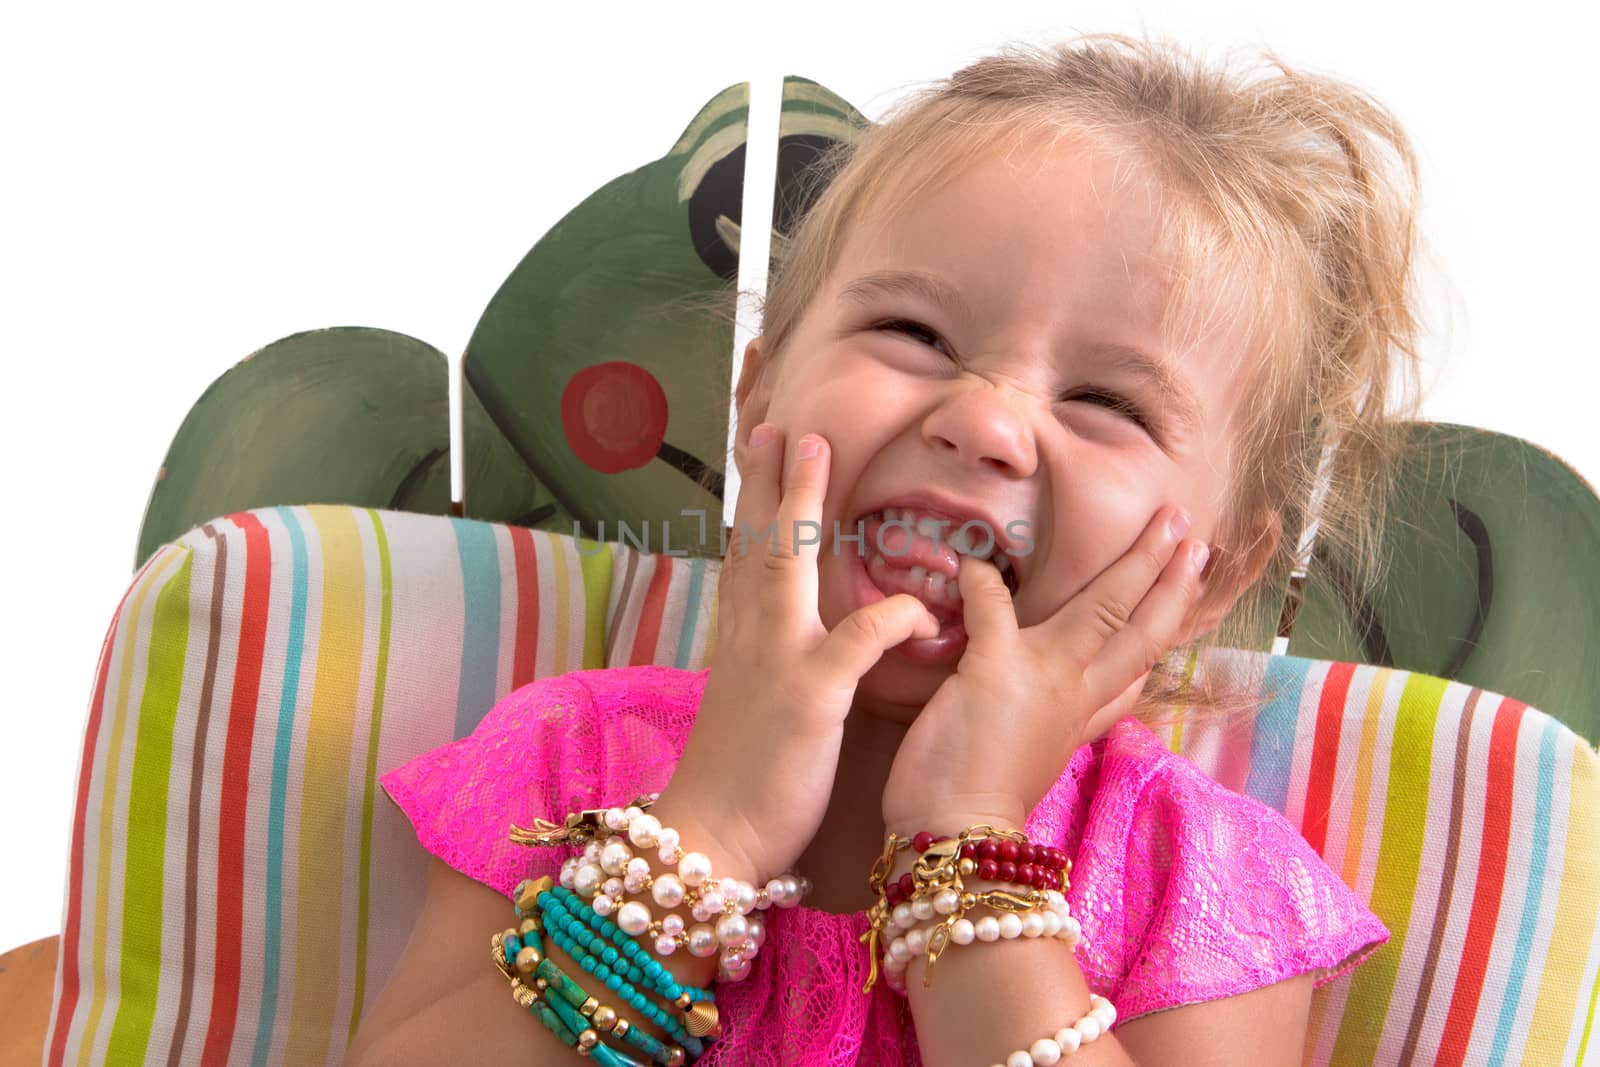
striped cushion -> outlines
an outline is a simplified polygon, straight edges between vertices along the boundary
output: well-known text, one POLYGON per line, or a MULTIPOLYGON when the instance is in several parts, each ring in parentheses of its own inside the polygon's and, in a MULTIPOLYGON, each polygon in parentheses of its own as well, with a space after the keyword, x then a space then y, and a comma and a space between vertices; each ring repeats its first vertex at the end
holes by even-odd
POLYGON ((117 611, 104 646, 82 754, 47 1063, 335 1063, 396 962, 421 904, 427 862, 407 821, 375 788, 378 775, 471 729, 498 698, 532 679, 582 668, 653 661, 698 669, 715 634, 710 607, 716 565, 476 521, 339 507, 267 508, 213 521, 157 552, 138 575, 117 611))
MULTIPOLYGON (((321 506, 263 509, 212 521, 158 552, 135 579, 112 621, 99 667, 80 769, 48 1064, 156 1062, 335 1063, 397 960, 420 904, 427 861, 404 818, 374 790, 377 775, 472 728, 495 700, 531 679, 582 667, 652 662, 699 669, 714 641, 715 562, 655 556, 510 526, 384 511, 321 506)), ((1313 1063, 1422 1062, 1575 1062, 1587 1050, 1597 988, 1600 786, 1596 752, 1554 720, 1509 700, 1416 674, 1274 657, 1267 672, 1274 698, 1251 725, 1232 731, 1179 721, 1167 740, 1222 782, 1282 810, 1391 927, 1392 944, 1316 995, 1309 1048, 1313 1063)))
POLYGON ((1558 721, 1511 699, 1417 673, 1276 656, 1267 663, 1266 689, 1274 695, 1245 732, 1179 723, 1164 731, 1170 745, 1226 786, 1279 809, 1390 928, 1392 941, 1360 967, 1316 993, 1305 1059, 1311 1063, 1575 1063, 1591 1048, 1600 948, 1600 763, 1593 748, 1558 721))

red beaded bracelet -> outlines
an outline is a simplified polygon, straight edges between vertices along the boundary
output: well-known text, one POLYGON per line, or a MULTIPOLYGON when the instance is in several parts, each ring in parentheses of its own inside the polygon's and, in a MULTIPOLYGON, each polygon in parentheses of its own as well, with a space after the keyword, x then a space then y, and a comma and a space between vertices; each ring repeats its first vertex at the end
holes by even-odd
POLYGON ((1063 851, 1050 846, 1016 842, 1008 839, 986 838, 980 841, 966 841, 960 851, 961 858, 976 861, 976 874, 981 879, 1016 883, 1042 889, 1059 888, 1060 872, 1068 867, 1068 859, 1063 851))
MULTIPOLYGON (((1069 868, 1069 859, 1062 850, 1046 845, 1020 842, 1006 838, 988 837, 977 841, 969 840, 963 843, 959 855, 974 862, 973 873, 982 880, 1004 882, 1042 890, 1061 889, 1061 872, 1069 868)), ((915 889, 914 879, 908 871, 885 888, 890 907, 911 898, 915 889)), ((916 833, 909 839, 909 847, 920 856, 936 844, 951 839, 925 830, 916 833)))

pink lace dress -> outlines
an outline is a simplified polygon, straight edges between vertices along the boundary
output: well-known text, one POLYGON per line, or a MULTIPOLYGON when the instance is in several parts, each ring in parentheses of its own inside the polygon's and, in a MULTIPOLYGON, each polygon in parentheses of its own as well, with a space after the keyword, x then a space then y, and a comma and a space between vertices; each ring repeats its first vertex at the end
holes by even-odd
MULTIPOLYGON (((1080 749, 1027 822, 1029 837, 1061 847, 1074 859, 1069 902, 1085 933, 1077 955, 1090 987, 1116 1004, 1120 1025, 1151 1012, 1241 993, 1311 971, 1320 985, 1385 942, 1389 933, 1281 815, 1255 800, 1226 790, 1169 750, 1140 722, 1128 717, 1100 740, 1080 749)), ((566 852, 509 843, 506 828, 580 809, 618 804, 666 785, 689 733, 707 674, 656 666, 574 672, 529 684, 498 701, 471 735, 422 755, 382 777, 381 784, 414 825, 422 846, 458 871, 507 895, 524 877, 556 873, 566 852)), ((913 1032, 899 998, 880 981, 869 996, 860 992, 868 970, 865 912, 837 915, 803 907, 769 911, 769 938, 748 980, 717 988, 726 1034, 700 1062, 712 1065, 919 1064, 913 1032)))

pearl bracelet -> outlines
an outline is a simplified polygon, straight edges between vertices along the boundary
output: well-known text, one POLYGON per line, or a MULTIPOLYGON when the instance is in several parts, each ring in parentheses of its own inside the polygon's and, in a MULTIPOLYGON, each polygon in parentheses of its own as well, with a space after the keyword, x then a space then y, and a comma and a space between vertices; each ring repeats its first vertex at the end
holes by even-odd
POLYGON ((596 914, 613 918, 624 933, 647 940, 658 956, 667 957, 681 947, 698 957, 708 957, 720 951, 719 978, 735 982, 749 976, 752 960, 766 940, 766 923, 751 913, 776 906, 788 909, 798 905, 811 888, 809 880, 789 874, 771 880, 763 888, 734 878, 714 878, 710 860, 702 853, 682 850, 679 833, 642 809, 654 798, 643 798, 627 808, 615 807, 593 813, 593 834, 581 856, 567 859, 560 870, 560 884, 587 899, 596 914), (655 919, 648 905, 631 897, 648 892, 655 903, 666 909, 688 904, 694 926, 674 911, 655 919), (648 859, 634 853, 633 848, 654 849, 661 863, 676 871, 652 876, 648 859))
MULTIPOLYGON (((1023 938, 1057 938, 1075 948, 1082 936, 1081 926, 1076 918, 1069 914, 1064 896, 1050 890, 1045 905, 1024 911, 982 916, 974 921, 961 916, 949 927, 949 941, 957 945, 971 945, 974 941, 987 942, 1023 938)), ((890 941, 883 960, 885 977, 891 989, 899 993, 905 993, 904 974, 911 960, 927 952, 930 937, 939 923, 926 926, 915 926, 890 941)), ((898 909, 890 922, 898 928, 904 929, 898 909)))
POLYGON ((1082 1045, 1093 1041, 1110 1029, 1116 1018, 1115 1007, 1105 998, 1091 992, 1089 1012, 1072 1024, 1057 1031, 1053 1036, 1039 1039, 1027 1049, 1013 1051, 1003 1062, 992 1067, 1051 1067, 1061 1061, 1063 1057, 1077 1052, 1082 1045))

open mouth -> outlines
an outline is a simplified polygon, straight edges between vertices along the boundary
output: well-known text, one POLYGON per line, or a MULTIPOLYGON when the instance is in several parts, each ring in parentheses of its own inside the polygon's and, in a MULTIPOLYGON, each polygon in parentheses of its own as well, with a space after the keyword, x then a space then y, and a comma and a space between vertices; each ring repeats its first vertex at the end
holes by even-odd
POLYGON ((995 545, 994 537, 976 521, 962 525, 944 517, 909 508, 890 507, 861 516, 865 535, 860 549, 869 579, 887 596, 905 592, 918 598, 943 626, 962 619, 961 597, 957 580, 960 554, 986 559, 995 564, 1013 597, 1018 593, 1019 582, 1013 561, 995 545))

